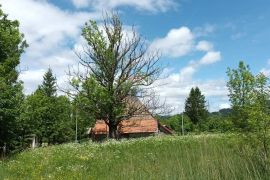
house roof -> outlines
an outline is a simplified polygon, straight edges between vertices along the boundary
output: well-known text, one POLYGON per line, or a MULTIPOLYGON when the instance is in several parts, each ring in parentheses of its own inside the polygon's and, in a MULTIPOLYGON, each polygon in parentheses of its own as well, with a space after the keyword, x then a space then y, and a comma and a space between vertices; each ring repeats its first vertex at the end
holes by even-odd
MULTIPOLYGON (((126 120, 121 121, 118 126, 118 131, 120 134, 141 133, 151 133, 158 132, 159 128, 159 123, 152 115, 148 110, 146 106, 136 97, 130 97, 126 99, 127 106, 126 109, 127 113, 130 111, 134 113, 133 116, 126 120)), ((95 125, 93 129, 92 127, 91 133, 94 135, 102 135, 108 134, 109 130, 109 128, 107 124, 106 124, 104 120, 97 120, 95 125)), ((165 127, 166 128, 162 128, 163 131, 168 134, 172 134, 171 130, 165 127)))
POLYGON ((163 125, 160 123, 158 123, 159 127, 159 130, 164 133, 167 134, 173 134, 173 133, 172 129, 171 129, 165 125, 163 125))
MULTIPOLYGON (((124 120, 118 124, 118 130, 120 134, 139 133, 150 133, 157 132, 158 130, 158 124, 157 120, 152 117, 153 118, 148 118, 144 117, 140 119, 139 117, 133 117, 127 120, 124 120)), ((97 120, 95 125, 91 132, 95 134, 95 135, 102 134, 107 134, 109 131, 108 125, 102 120, 97 120)))
POLYGON ((143 119, 137 120, 139 119, 132 119, 131 117, 131 119, 123 121, 119 124, 119 131, 121 134, 134 133, 146 133, 146 132, 150 133, 157 132, 158 130, 158 122, 154 118, 150 119, 143 119))
POLYGON ((104 120, 97 120, 94 127, 92 129, 92 133, 97 134, 95 135, 100 134, 107 134, 109 132, 109 128, 107 124, 106 124, 104 120))

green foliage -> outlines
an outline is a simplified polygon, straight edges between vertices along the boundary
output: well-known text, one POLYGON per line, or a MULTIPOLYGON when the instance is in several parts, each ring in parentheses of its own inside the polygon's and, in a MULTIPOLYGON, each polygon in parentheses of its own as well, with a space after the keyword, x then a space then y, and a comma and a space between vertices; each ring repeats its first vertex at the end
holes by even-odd
MULTIPOLYGON (((126 108, 132 104, 132 103, 127 104, 131 96, 136 96, 139 94, 144 97, 148 95, 150 97, 145 87, 149 87, 157 78, 160 73, 160 69, 157 66, 159 58, 155 53, 147 54, 148 50, 147 45, 137 33, 133 29, 132 37, 127 38, 122 28, 122 23, 118 15, 113 13, 110 17, 107 15, 104 19, 102 28, 94 21, 87 22, 83 28, 82 35, 87 42, 88 47, 82 56, 79 52, 78 56, 81 64, 87 68, 87 74, 83 74, 77 73, 71 82, 71 84, 79 93, 78 95, 81 102, 85 102, 86 107, 91 111, 95 119, 102 119, 108 121, 109 131, 109 137, 113 138, 117 138, 117 125, 127 117, 131 116, 137 112, 136 107, 137 106, 126 108)), ((142 110, 141 106, 137 109, 142 110)))
POLYGON ((45 74, 43 78, 44 79, 42 85, 41 84, 40 88, 47 97, 51 97, 56 96, 56 90, 57 92, 56 85, 56 79, 53 75, 52 73, 52 69, 50 67, 47 72, 45 74))
POLYGON ((241 61, 237 70, 232 70, 228 69, 228 73, 229 79, 228 86, 230 94, 229 96, 232 104, 234 114, 233 115, 234 120, 236 127, 240 128, 244 133, 244 138, 247 144, 253 148, 253 154, 255 158, 263 159, 263 163, 262 165, 264 169, 268 169, 270 161, 269 159, 270 139, 270 114, 269 97, 270 99, 269 90, 269 79, 265 75, 261 74, 254 76, 250 71, 249 67, 247 66, 241 61))
MULTIPOLYGON (((177 114, 177 115, 170 116, 162 119, 160 119, 161 124, 168 126, 170 128, 179 134, 183 133, 182 132, 182 116, 181 114, 177 114)), ((195 130, 195 126, 191 121, 187 115, 185 115, 183 116, 184 132, 185 134, 191 132, 193 132, 195 130)))
POLYGON ((211 132, 219 132, 224 133, 232 130, 233 126, 232 121, 230 116, 223 116, 219 113, 215 114, 211 113, 207 118, 207 119, 200 124, 199 123, 200 129, 200 131, 211 132))
POLYGON ((27 97, 23 105, 24 110, 21 114, 21 122, 23 126, 23 140, 26 141, 24 146, 29 146, 29 141, 31 136, 35 135, 40 143, 46 142, 50 144, 54 144, 66 142, 71 140, 74 136, 74 131, 72 128, 73 123, 70 116, 72 108, 70 102, 68 98, 64 96, 56 96, 56 79, 52 75, 52 71, 49 69, 47 73, 44 76, 44 80, 42 85, 31 95, 27 97))
POLYGON ((108 104, 109 99, 108 94, 107 94, 105 89, 97 83, 93 77, 91 77, 82 82, 80 79, 77 79, 73 78, 73 87, 77 86, 76 85, 81 88, 79 92, 75 97, 73 101, 73 110, 74 118, 77 118, 78 124, 78 139, 81 139, 87 136, 86 135, 87 128, 92 127, 94 126, 96 118, 101 119, 105 116, 108 111, 108 104))
POLYGON ((248 119, 247 114, 247 109, 254 101, 254 99, 253 92, 256 87, 256 79, 252 74, 248 65, 247 65, 242 61, 240 61, 237 69, 232 69, 228 68, 227 73, 229 80, 227 83, 227 85, 229 92, 229 97, 232 107, 234 115, 233 114, 234 119, 234 123, 236 127, 242 130, 247 130, 248 123, 247 120, 248 119))
POLYGON ((22 83, 17 81, 18 73, 16 68, 19 64, 20 60, 20 57, 27 45, 23 37, 19 30, 19 24, 17 20, 13 21, 8 19, 7 15, 0 9, 0 147, 3 147, 5 143, 9 152, 15 149, 17 142, 17 138, 16 134, 18 130, 17 122, 20 111, 20 105, 23 99, 22 88, 22 83))
POLYGON ((163 137, 155 137, 136 140, 120 141, 112 141, 100 144, 98 143, 68 144, 37 149, 21 153, 9 161, 0 163, 0 178, 3 179, 97 179, 222 179, 226 180, 237 179, 269 179, 269 172, 263 171, 258 163, 258 160, 249 158, 241 153, 248 154, 251 150, 247 147, 240 150, 237 137, 232 135, 199 135, 201 136, 163 137))
MULTIPOLYGON (((223 109, 217 112, 209 113, 208 117, 203 121, 199 122, 198 124, 194 124, 186 114, 184 114, 183 119, 184 129, 185 133, 194 133, 209 132, 213 133, 216 132, 223 133, 227 132, 231 132, 233 128, 233 125, 231 115, 231 109, 223 109)), ((180 134, 181 134, 182 129, 182 117, 181 113, 176 115, 168 116, 157 116, 156 118, 163 124, 174 130, 176 132, 180 134)))
POLYGON ((185 105, 185 114, 187 114, 191 121, 196 125, 200 123, 206 119, 208 114, 208 112, 205 103, 206 103, 204 95, 203 95, 198 87, 194 88, 191 89, 189 96, 186 100, 185 105))
POLYGON ((269 80, 267 77, 262 74, 260 74, 256 76, 256 89, 253 90, 253 96, 254 102, 248 109, 248 126, 249 132, 248 130, 247 134, 249 141, 252 140, 252 144, 253 146, 256 150, 255 152, 259 153, 260 158, 264 159, 264 168, 267 168, 270 164, 269 149, 270 151, 270 107, 269 100, 270 96, 269 93, 270 91, 268 82, 269 80))

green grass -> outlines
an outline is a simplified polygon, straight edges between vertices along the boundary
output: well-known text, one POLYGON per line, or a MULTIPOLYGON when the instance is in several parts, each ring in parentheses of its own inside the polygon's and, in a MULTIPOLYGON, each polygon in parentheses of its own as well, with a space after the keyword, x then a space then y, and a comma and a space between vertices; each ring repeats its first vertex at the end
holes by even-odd
POLYGON ((186 179, 211 180, 226 179, 230 180, 237 179, 267 179, 267 174, 260 169, 262 169, 256 161, 241 155, 238 145, 236 136, 220 135, 201 135, 199 136, 173 137, 154 137, 120 142, 112 141, 100 144, 96 143, 72 144, 68 144, 30 150, 22 153, 5 162, 0 163, 0 179, 99 179, 171 179, 186 179))

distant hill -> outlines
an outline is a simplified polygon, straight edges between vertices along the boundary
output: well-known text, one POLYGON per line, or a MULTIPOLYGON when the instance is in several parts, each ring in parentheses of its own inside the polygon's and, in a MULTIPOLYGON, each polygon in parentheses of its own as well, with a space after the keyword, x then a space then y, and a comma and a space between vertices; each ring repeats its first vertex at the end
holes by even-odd
POLYGON ((225 117, 229 116, 232 112, 232 109, 230 108, 223 108, 225 109, 220 109, 220 110, 216 112, 212 112, 211 115, 220 115, 224 117, 225 117))

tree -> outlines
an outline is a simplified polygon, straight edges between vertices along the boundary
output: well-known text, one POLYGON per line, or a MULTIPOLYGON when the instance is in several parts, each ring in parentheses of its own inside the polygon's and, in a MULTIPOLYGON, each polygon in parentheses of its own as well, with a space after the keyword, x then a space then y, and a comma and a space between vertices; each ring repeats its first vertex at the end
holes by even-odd
POLYGON ((22 88, 22 83, 18 81, 18 72, 16 68, 20 62, 20 57, 27 45, 26 41, 24 40, 24 36, 20 33, 19 28, 19 22, 15 20, 16 21, 9 20, 7 15, 0 9, 0 147, 2 147, 6 144, 7 149, 11 151, 15 148, 16 144, 16 139, 17 125, 16 121, 18 120, 19 114, 20 105, 23 99, 22 88))
POLYGON ((247 119, 248 125, 248 129, 247 134, 249 141, 249 143, 252 143, 253 147, 257 149, 259 151, 259 155, 261 155, 261 159, 263 159, 263 164, 266 169, 269 165, 270 161, 269 160, 269 156, 270 134, 270 103, 269 105, 270 96, 269 94, 270 90, 268 82, 269 80, 266 76, 262 74, 258 74, 255 78, 256 79, 255 83, 255 87, 252 92, 252 96, 253 102, 249 107, 247 107, 248 111, 247 112, 248 117, 247 119))
POLYGON ((198 87, 194 88, 191 89, 189 96, 186 100, 185 105, 185 112, 193 123, 196 124, 197 124, 206 119, 208 114, 208 112, 205 103, 206 103, 204 95, 203 95, 198 87))
POLYGON ((24 137, 26 138, 35 135, 40 143, 46 142, 49 144, 56 144, 65 142, 69 141, 74 138, 74 130, 72 129, 74 122, 73 124, 70 116, 72 109, 70 101, 67 97, 63 96, 56 96, 56 78, 52 74, 52 70, 49 68, 45 75, 42 83, 34 93, 26 98, 24 105, 23 106, 25 111, 21 114, 22 124, 24 124, 24 130, 25 128, 24 137))
POLYGON ((82 52, 77 52, 78 57, 81 65, 85 66, 87 74, 77 73, 73 74, 73 79, 71 83, 76 91, 80 93, 84 89, 82 94, 96 105, 91 109, 91 103, 89 107, 91 111, 96 119, 103 119, 109 127, 109 138, 117 138, 117 125, 123 120, 127 119, 140 111, 146 111, 146 107, 149 111, 150 105, 155 105, 156 110, 156 104, 153 100, 153 94, 146 90, 146 87, 150 88, 150 87, 159 76, 161 70, 158 66, 159 57, 157 52, 149 52, 148 46, 142 38, 132 28, 132 33, 125 34, 121 20, 117 14, 113 14, 110 16, 107 15, 103 22, 103 26, 98 26, 96 22, 91 20, 83 27, 82 35, 87 43, 82 52), (92 86, 87 85, 86 81, 91 81, 92 86), (140 97, 140 101, 144 101, 143 106, 136 97, 140 97), (86 85, 82 88, 82 84, 86 85))
POLYGON ((57 104, 56 91, 56 78, 53 76, 51 68, 49 68, 47 72, 44 74, 43 79, 42 85, 41 85, 38 87, 38 91, 41 91, 45 100, 46 104, 43 105, 44 110, 45 108, 45 113, 42 114, 43 118, 42 119, 43 135, 43 138, 46 138, 46 141, 49 143, 53 143, 50 141, 53 141, 52 135, 54 134, 55 129, 53 128, 55 125, 57 121, 57 117, 55 105, 57 104))
MULTIPOLYGON (((94 114, 101 114, 102 112, 103 111, 97 112, 101 108, 96 108, 96 103, 97 99, 105 99, 102 101, 106 102, 106 98, 104 97, 102 91, 98 85, 94 80, 93 78, 90 78, 85 81, 82 84, 80 92, 75 96, 72 105, 73 103, 73 112, 74 116, 77 120, 77 131, 78 139, 82 139, 86 137, 86 129, 90 127, 93 127, 95 123, 96 118, 95 120, 94 114)), ((73 82, 74 86, 76 82, 73 82)))
POLYGON ((262 74, 254 75, 250 72, 249 66, 245 65, 242 60, 239 64, 238 69, 228 69, 227 73, 229 77, 229 80, 227 85, 229 90, 229 95, 233 110, 233 117, 235 120, 235 125, 242 130, 244 136, 246 140, 246 144, 251 145, 251 147, 255 149, 254 153, 256 159, 264 160, 262 161, 264 168, 269 168, 269 162, 270 124, 270 106, 269 102, 270 98, 269 80, 266 76, 262 74))
POLYGON ((253 96, 253 92, 255 88, 256 83, 256 79, 255 78, 252 74, 248 65, 247 65, 242 61, 240 61, 237 69, 232 69, 228 68, 227 73, 229 80, 227 83, 227 85, 229 92, 229 98, 232 106, 234 117, 233 121, 236 127, 243 130, 247 130, 248 123, 247 122, 248 117, 247 116, 248 112, 247 111, 248 107, 252 104, 254 100, 253 96))
POLYGON ((56 96, 56 90, 57 92, 56 83, 56 79, 53 75, 52 73, 52 69, 50 67, 43 77, 43 81, 41 86, 40 87, 47 97, 51 97, 56 96))

